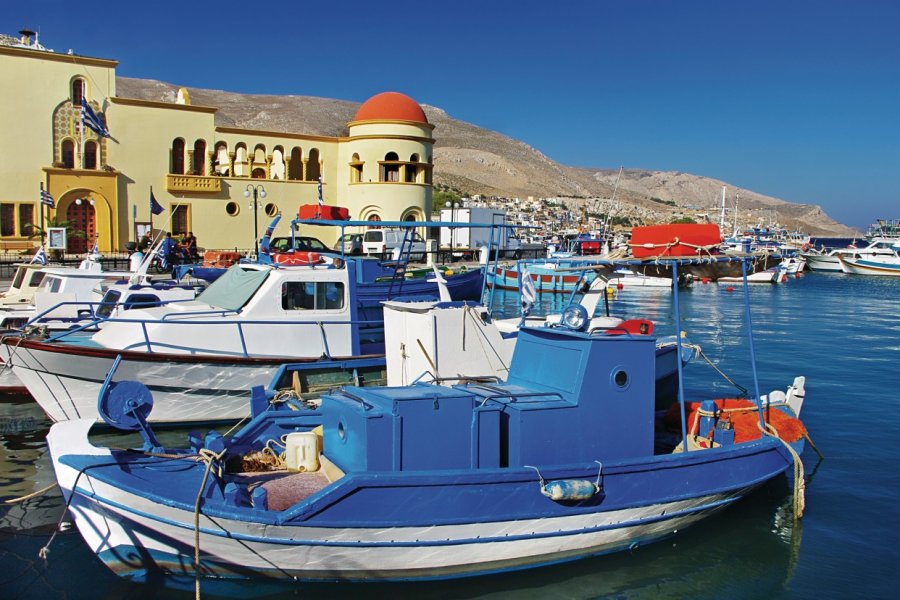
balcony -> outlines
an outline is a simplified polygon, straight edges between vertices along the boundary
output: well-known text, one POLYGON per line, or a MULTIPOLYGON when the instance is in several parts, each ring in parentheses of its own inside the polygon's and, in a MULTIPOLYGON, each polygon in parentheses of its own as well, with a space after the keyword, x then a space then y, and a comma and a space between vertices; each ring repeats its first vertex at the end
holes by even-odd
POLYGON ((219 193, 221 190, 221 179, 217 177, 174 174, 167 174, 166 187, 169 192, 180 193, 219 193))

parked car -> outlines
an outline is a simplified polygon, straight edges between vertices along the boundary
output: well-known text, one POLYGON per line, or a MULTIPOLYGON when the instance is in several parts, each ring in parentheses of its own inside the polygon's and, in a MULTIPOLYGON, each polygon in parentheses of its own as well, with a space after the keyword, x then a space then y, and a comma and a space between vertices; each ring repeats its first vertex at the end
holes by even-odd
POLYGON ((344 254, 351 255, 359 255, 363 254, 363 234, 357 233, 346 233, 334 244, 333 249, 338 252, 343 251, 344 254))
MULTIPOLYGON (((363 236, 363 251, 367 254, 381 255, 387 257, 396 248, 400 248, 403 242, 405 231, 399 228, 370 229, 363 236)), ((412 243, 409 249, 410 260, 424 260, 426 249, 426 243, 417 232, 412 232, 412 243)))
MULTIPOLYGON (((294 236, 294 250, 299 251, 326 252, 324 253, 333 252, 322 241, 316 238, 308 236, 294 236)), ((270 252, 286 252, 291 250, 291 236, 271 238, 270 247, 270 252)))

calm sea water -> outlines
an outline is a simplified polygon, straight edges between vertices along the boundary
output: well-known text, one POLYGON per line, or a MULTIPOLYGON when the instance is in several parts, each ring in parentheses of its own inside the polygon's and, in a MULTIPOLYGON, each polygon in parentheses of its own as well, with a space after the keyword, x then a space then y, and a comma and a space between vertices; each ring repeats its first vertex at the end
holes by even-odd
MULTIPOLYGON (((804 454, 808 480, 806 515, 797 525, 791 519, 789 482, 781 477, 733 507, 666 540, 634 551, 513 574, 424 584, 308 585, 270 590, 251 585, 220 590, 236 597, 259 593, 273 597, 550 598, 896 598, 895 576, 900 565, 900 450, 900 413, 894 411, 900 386, 900 280, 811 274, 779 286, 754 286, 750 291, 761 390, 784 389, 797 374, 807 376, 807 398, 802 417, 825 459, 821 462, 810 448, 804 454)), ((0 595, 4 598, 118 598, 193 597, 193 593, 123 583, 92 555, 72 527, 57 536, 46 563, 37 556, 63 512, 63 502, 56 491, 14 507, 0 505, 0 595)), ((696 286, 682 294, 682 328, 722 370, 745 387, 752 388, 743 321, 742 291, 715 284, 696 286)), ((0 500, 38 490, 55 481, 43 441, 50 424, 29 398, 0 398, 0 500)), ((611 306, 614 313, 654 319, 658 333, 673 333, 668 294, 625 290, 611 306)), ((685 370, 687 391, 690 398, 731 395, 734 388, 699 360, 685 370)), ((508 312, 514 313, 516 298, 497 296, 508 312)), ((563 298, 544 297, 544 309, 559 308, 563 298)), ((204 598, 215 597, 209 586, 204 585, 204 598)), ((182 434, 168 433, 172 444, 182 434)))

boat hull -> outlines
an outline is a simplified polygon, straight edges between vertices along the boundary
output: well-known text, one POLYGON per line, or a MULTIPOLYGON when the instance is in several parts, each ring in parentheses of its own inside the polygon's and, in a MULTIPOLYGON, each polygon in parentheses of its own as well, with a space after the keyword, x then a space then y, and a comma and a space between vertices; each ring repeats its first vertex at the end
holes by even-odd
MULTIPOLYGON (((780 442, 767 438, 732 448, 604 463, 601 493, 583 502, 555 502, 542 495, 537 475, 530 469, 489 469, 469 471, 350 474, 284 511, 255 511, 260 520, 251 521, 205 500, 200 514, 199 543, 203 576, 281 580, 398 580, 461 577, 526 568, 627 549, 668 536, 730 504, 789 467, 792 459, 780 442)), ((159 469, 170 469, 183 492, 181 501, 115 482, 117 472, 136 472, 141 468, 114 464, 124 458, 107 450, 80 446, 69 433, 91 424, 86 420, 55 425, 48 438, 53 465, 76 524, 89 546, 117 575, 140 581, 159 573, 177 577, 192 577, 195 539, 193 501, 202 480, 203 464, 184 465, 132 455, 125 461, 158 461, 159 469)), ((597 476, 597 465, 544 471, 546 478, 575 477, 593 481, 597 476)))
POLYGON ((900 259, 864 259, 866 258, 857 259, 846 257, 841 257, 840 261, 843 272, 850 274, 885 276, 900 277, 900 259))
MULTIPOLYGON (((247 390, 256 385, 268 385, 280 365, 299 361, 288 357, 255 358, 194 356, 120 351, 30 340, 0 345, 4 360, 9 361, 12 352, 12 371, 49 417, 55 422, 83 418, 99 419, 97 400, 101 387, 117 356, 123 356, 114 380, 132 379, 142 381, 154 395, 154 410, 149 421, 159 423, 207 422, 236 420, 248 416, 247 390)), ((330 374, 342 372, 344 367, 331 361, 308 361, 310 365, 321 364, 321 372, 330 374)), ((357 358, 383 362, 382 358, 373 356, 357 358)))

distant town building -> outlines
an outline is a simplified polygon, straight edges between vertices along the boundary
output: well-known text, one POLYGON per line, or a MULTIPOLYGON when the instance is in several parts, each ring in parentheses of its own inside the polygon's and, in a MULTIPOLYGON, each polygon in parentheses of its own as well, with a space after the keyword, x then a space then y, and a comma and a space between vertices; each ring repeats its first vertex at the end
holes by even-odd
MULTIPOLYGON (((300 204, 317 203, 320 186, 324 203, 348 207, 352 219, 420 221, 431 216, 434 131, 421 107, 408 96, 393 92, 378 94, 361 105, 343 138, 217 126, 214 121, 217 108, 193 105, 187 90, 181 89, 173 103, 119 97, 116 93, 116 61, 51 52, 24 33, 16 45, 0 45, 0 64, 5 92, 0 99, 2 149, 0 153, 0 250, 20 249, 38 244, 30 228, 41 223, 40 186, 53 198, 54 208, 44 205, 44 215, 68 222, 69 229, 82 234, 69 237, 69 252, 81 252, 96 239, 102 251, 121 250, 149 226, 178 234, 192 231, 203 248, 251 248, 273 215, 284 214, 277 233, 284 235, 300 204), (89 117, 94 113, 100 132, 82 125, 82 101, 89 117), (163 212, 150 216, 150 189, 163 212), (261 184, 267 194, 251 194, 261 184)), ((331 243, 339 233, 311 227, 306 233, 331 243)))

